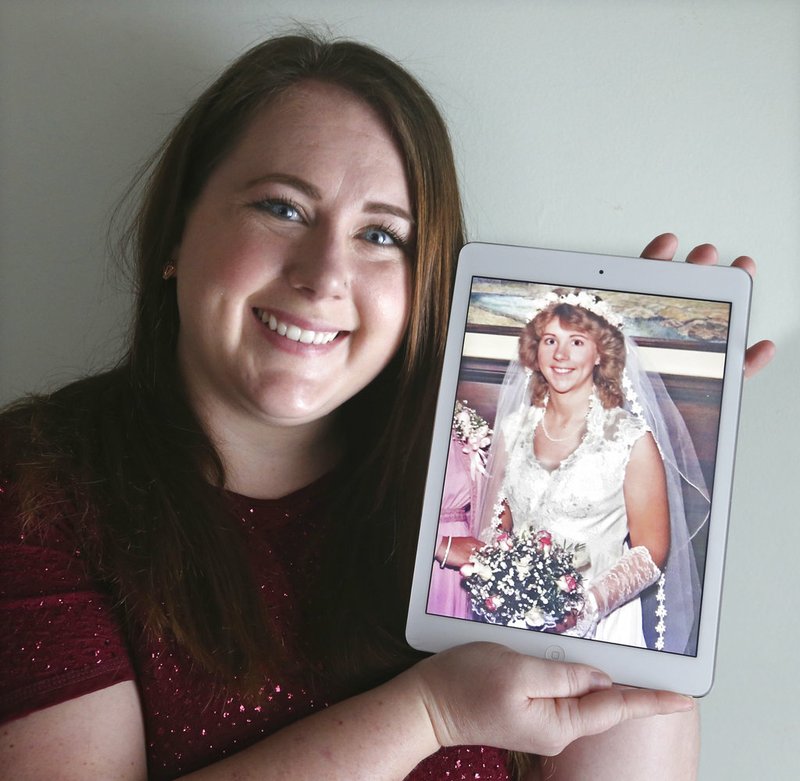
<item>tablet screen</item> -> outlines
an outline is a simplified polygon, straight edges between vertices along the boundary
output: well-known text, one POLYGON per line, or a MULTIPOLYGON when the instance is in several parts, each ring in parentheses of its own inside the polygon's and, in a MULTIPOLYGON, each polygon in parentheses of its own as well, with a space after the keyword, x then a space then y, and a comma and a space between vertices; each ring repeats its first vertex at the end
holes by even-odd
POLYGON ((453 419, 449 444, 439 441, 433 447, 447 448, 426 604, 427 614, 681 655, 696 656, 707 551, 731 307, 726 301, 627 292, 599 287, 579 288, 484 276, 472 276, 456 388, 449 401, 453 419), (614 569, 644 547, 650 560, 621 575, 614 569), (591 586, 603 583, 601 597, 592 596, 592 611, 584 610, 591 586), (593 627, 583 619, 594 612, 593 627), (582 390, 591 384, 588 403, 582 390))

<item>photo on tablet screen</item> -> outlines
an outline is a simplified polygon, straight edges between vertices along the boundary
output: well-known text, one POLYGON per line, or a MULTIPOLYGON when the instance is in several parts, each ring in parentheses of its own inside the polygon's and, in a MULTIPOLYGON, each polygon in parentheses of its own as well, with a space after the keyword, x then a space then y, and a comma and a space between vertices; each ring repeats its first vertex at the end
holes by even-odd
POLYGON ((598 289, 564 287, 473 276, 453 410, 453 418, 426 609, 426 613, 690 656, 696 652, 730 315, 729 303, 598 289), (581 387, 589 393, 588 413, 568 416, 570 399, 579 398, 581 387), (599 588, 599 612, 584 609, 591 585, 599 588), (644 547, 651 561, 643 563, 631 552, 644 547))

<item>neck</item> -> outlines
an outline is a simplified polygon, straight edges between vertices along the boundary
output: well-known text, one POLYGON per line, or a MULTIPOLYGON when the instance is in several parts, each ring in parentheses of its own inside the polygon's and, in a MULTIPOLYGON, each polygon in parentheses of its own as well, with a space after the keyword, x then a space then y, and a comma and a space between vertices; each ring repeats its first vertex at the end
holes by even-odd
POLYGON ((568 393, 554 393, 551 388, 547 405, 554 419, 561 423, 565 424, 574 419, 584 417, 587 412, 593 387, 589 386, 585 389, 577 389, 568 393))
POLYGON ((255 499, 269 499, 280 498, 309 484, 331 470, 339 461, 342 455, 342 439, 338 434, 335 417, 331 415, 322 419, 295 425, 276 425, 254 421, 250 415, 220 417, 201 413, 201 420, 221 458, 225 469, 225 488, 255 499))

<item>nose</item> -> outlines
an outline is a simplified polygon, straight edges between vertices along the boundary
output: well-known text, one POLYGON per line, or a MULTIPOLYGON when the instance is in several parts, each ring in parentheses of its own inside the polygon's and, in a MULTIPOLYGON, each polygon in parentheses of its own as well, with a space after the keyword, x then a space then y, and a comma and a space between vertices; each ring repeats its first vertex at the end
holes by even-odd
POLYGON ((568 343, 560 342, 560 341, 556 343, 554 354, 554 358, 557 360, 567 360, 569 356, 568 343))
POLYGON ((352 268, 349 255, 347 238, 342 231, 337 231, 335 226, 315 225, 307 231, 303 241, 298 243, 287 265, 286 273, 288 281, 292 288, 305 294, 310 298, 342 298, 350 288, 352 268))

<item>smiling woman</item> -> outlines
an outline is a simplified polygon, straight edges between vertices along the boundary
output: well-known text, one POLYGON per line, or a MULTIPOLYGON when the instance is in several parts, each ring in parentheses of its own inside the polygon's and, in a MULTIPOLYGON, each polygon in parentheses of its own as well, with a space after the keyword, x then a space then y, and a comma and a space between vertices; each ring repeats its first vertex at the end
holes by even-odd
MULTIPOLYGON (((471 645, 421 660, 402 635, 455 258, 464 240, 456 174, 446 128, 430 97, 411 75, 379 52, 352 41, 327 42, 304 34, 267 40, 237 59, 189 108, 146 172, 143 200, 128 237, 138 276, 131 346, 117 368, 9 407, 0 418, 0 599, 0 712, 5 722, 0 755, 10 777, 111 778, 367 778, 522 777, 525 752, 556 754, 568 769, 576 737, 604 733, 592 746, 592 762, 619 778, 618 739, 631 737, 629 719, 693 710, 691 701, 669 693, 616 689, 600 670, 522 657, 496 645, 471 645)), ((697 720, 692 713, 636 727, 637 749, 624 757, 626 771, 652 765, 685 779, 697 754, 671 749, 693 743, 697 720)), ((652 256, 670 258, 675 249, 673 236, 661 236, 648 248, 652 256)), ((708 263, 714 255, 703 249, 693 259, 708 263)))
MULTIPOLYGON (((560 543, 580 547, 587 555, 587 563, 580 571, 588 587, 586 604, 557 626, 555 631, 645 648, 652 621, 643 621, 640 594, 660 580, 670 548, 670 509, 665 468, 651 429, 644 418, 625 408, 624 375, 627 351, 618 316, 604 301, 586 292, 555 291, 546 298, 519 337, 519 363, 510 363, 504 388, 514 396, 524 367, 528 397, 495 425, 503 445, 491 469, 501 482, 486 497, 485 524, 501 527, 503 531, 555 533, 560 543)), ((667 649, 684 653, 689 639, 688 629, 667 649)), ((678 537, 672 552, 688 558, 688 540, 678 537)), ((685 526, 683 503, 673 500, 675 520, 685 526)), ((657 647, 664 648, 664 631, 662 627, 657 647)), ((692 610, 681 619, 692 625, 692 610)))
MULTIPOLYGON (((230 154, 215 169, 190 212, 174 260, 181 327, 178 339, 178 357, 187 389, 223 457, 228 475, 243 474, 237 460, 253 457, 246 443, 259 438, 263 450, 276 446, 272 428, 307 423, 305 436, 325 442, 332 424, 331 413, 375 378, 398 350, 408 319, 411 259, 405 248, 413 239, 412 205, 402 156, 380 115, 348 90, 313 80, 293 87, 257 113, 230 154)), ((311 450, 294 469, 297 488, 320 476, 332 466, 322 450, 311 450)), ((235 483, 236 491, 260 497, 264 479, 256 474, 254 484, 235 483)))

